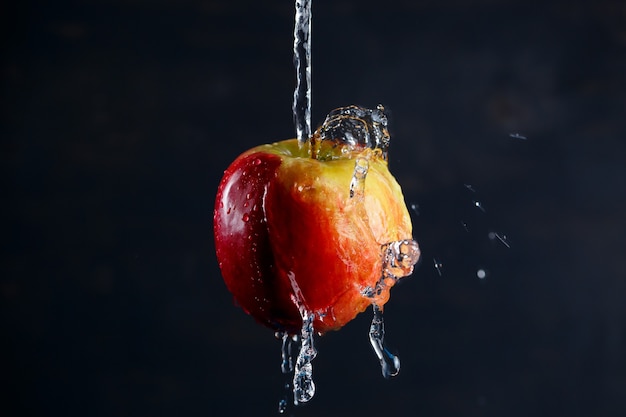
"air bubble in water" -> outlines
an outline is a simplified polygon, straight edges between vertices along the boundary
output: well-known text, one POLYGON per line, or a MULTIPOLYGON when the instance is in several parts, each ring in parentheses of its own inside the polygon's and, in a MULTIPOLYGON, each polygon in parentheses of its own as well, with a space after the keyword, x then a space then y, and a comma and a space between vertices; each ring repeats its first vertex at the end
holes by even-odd
POLYGON ((384 322, 382 310, 377 304, 372 304, 374 316, 373 317, 370 328, 369 335, 370 342, 381 364, 381 370, 384 377, 387 378, 398 375, 400 369, 400 361, 398 356, 391 353, 384 345, 384 322))

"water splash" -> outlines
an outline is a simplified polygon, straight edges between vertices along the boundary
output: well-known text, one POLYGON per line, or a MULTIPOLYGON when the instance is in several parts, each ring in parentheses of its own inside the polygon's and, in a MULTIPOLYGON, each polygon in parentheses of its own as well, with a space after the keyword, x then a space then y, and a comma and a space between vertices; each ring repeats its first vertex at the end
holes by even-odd
POLYGON ((311 135, 311 6, 312 0, 296 0, 295 7, 294 44, 293 43, 294 59, 294 63, 296 70, 296 87, 294 91, 293 103, 292 108, 298 141, 302 145, 311 135))
POLYGON ((398 356, 391 353, 384 345, 384 334, 385 336, 383 313, 381 308, 376 304, 372 305, 374 315, 371 324, 369 334, 370 342, 380 362, 382 374, 385 378, 396 376, 400 370, 400 360, 398 356))
POLYGON ((346 144, 352 148, 363 147, 367 147, 373 149, 380 149, 382 152, 382 156, 386 161, 390 139, 390 135, 387 128, 388 122, 383 105, 378 105, 376 109, 369 109, 353 105, 332 110, 327 116, 323 124, 316 132, 320 140, 346 144))
POLYGON ((301 313, 303 321, 301 332, 301 347, 295 365, 293 382, 294 402, 295 405, 310 401, 313 397, 315 393, 315 386, 312 374, 312 366, 311 361, 318 355, 313 343, 314 331, 313 326, 315 315, 301 308, 301 313))
POLYGON ((413 271, 413 268, 419 259, 420 253, 420 248, 415 240, 408 240, 395 241, 382 246, 384 259, 383 266, 383 279, 390 279, 397 280, 402 277, 410 275, 413 271))
POLYGON ((413 240, 407 239, 388 243, 381 246, 381 254, 383 258, 383 262, 381 278, 376 284, 374 288, 367 286, 362 290, 362 294, 367 297, 372 299, 372 304, 378 304, 385 289, 392 286, 401 278, 410 275, 413 271, 414 266, 419 259, 421 253, 417 242, 413 240))

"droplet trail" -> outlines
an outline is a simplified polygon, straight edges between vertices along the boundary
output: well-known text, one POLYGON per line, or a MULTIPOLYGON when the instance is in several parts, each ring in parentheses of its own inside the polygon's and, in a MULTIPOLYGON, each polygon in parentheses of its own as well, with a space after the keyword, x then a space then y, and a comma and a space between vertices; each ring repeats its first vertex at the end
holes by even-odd
POLYGON ((474 193, 476 193, 476 191, 471 184, 464 184, 465 188, 474 193))
POLYGON ((498 239, 502 244, 508 248, 510 248, 510 244, 506 235, 501 235, 498 233, 494 232, 490 232, 488 235, 490 240, 493 240, 498 239))
POLYGON ((443 264, 440 262, 435 258, 433 258, 433 263, 435 268, 437 272, 440 277, 442 276, 442 272, 443 264))

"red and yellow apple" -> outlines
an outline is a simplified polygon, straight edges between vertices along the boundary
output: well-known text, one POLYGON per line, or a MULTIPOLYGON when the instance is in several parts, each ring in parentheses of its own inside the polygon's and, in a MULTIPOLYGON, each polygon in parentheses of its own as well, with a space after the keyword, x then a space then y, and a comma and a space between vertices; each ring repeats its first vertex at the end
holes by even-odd
POLYGON ((315 314, 314 328, 318 333, 339 329, 374 302, 382 307, 389 298, 389 290, 395 281, 385 280, 387 285, 377 287, 383 290, 374 299, 367 292, 381 282, 384 258, 381 247, 388 243, 412 238, 411 220, 399 185, 389 171, 383 152, 379 149, 345 143, 333 143, 309 141, 302 144, 293 139, 253 148, 239 156, 226 170, 218 189, 214 215, 214 227, 217 258, 225 283, 239 305, 259 322, 275 330, 298 334, 302 325, 301 307, 315 314), (367 161, 367 172, 363 191, 359 196, 350 195, 356 160, 367 161))

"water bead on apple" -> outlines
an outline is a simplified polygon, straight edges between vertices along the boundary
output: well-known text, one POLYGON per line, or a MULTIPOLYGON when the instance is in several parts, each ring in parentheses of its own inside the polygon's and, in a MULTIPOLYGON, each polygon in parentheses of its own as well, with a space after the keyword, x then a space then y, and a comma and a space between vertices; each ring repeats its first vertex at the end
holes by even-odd
MULTIPOLYGON (((238 304, 260 323, 274 330, 282 340, 282 372, 293 375, 291 387, 295 404, 309 401, 315 393, 311 361, 315 358, 314 335, 339 329, 371 305, 374 313, 369 336, 385 377, 398 374, 400 361, 384 347, 383 305, 388 301, 390 290, 399 279, 411 274, 420 254, 417 243, 413 240, 411 220, 399 185, 388 169, 387 156, 390 138, 383 106, 370 109, 355 106, 338 108, 329 113, 324 122, 314 133, 310 134, 310 2, 297 2, 295 41, 294 46, 298 79, 293 106, 298 138, 255 147, 241 154, 226 170, 218 189, 214 213, 214 228, 216 253, 224 281, 238 304)), ((287 402, 283 399, 280 408, 283 412, 287 402)))

